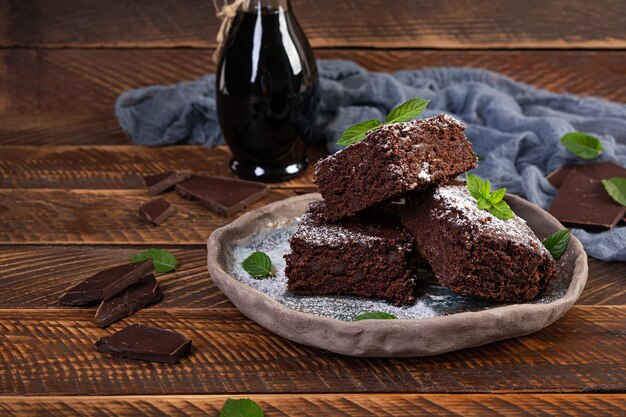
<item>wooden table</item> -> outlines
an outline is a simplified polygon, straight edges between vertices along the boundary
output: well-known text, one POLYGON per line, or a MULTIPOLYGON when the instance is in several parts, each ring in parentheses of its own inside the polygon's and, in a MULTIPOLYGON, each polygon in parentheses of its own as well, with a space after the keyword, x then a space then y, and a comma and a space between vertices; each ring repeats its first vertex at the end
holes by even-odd
MULTIPOLYGON (((136 221, 137 204, 149 198, 142 185, 142 175, 183 168, 200 173, 227 175, 228 149, 186 146, 152 149, 136 147, 120 132, 111 108, 116 95, 128 88, 193 78, 215 69, 210 58, 217 25, 207 0, 164 1, 26 0, 0 2, 0 297, 0 415, 216 416, 227 397, 252 397, 265 409, 267 416, 359 416, 624 415, 626 382, 626 265, 590 260, 589 282, 577 305, 559 321, 534 335, 430 358, 410 359, 367 359, 346 357, 292 343, 268 332, 243 316, 214 285, 205 267, 205 243, 212 230, 233 220, 220 217, 172 194, 164 196, 178 208, 178 214, 157 228, 136 221), (62 308, 55 300, 64 289, 92 273, 127 260, 132 255, 150 246, 171 250, 182 263, 176 272, 160 276, 165 300, 103 330, 94 326, 94 308, 62 308), (176 366, 117 360, 94 351, 94 341, 133 322, 173 328, 193 339, 195 352, 176 366)), ((319 57, 352 59, 372 70, 393 70, 439 65, 475 66, 490 69, 553 91, 596 95, 626 103, 626 2, 607 1, 501 1, 496 8, 489 0, 436 2, 361 0, 296 0, 293 5, 319 57)), ((270 196, 252 208, 294 195, 294 189, 310 184, 310 169, 306 177, 273 186, 270 196)))

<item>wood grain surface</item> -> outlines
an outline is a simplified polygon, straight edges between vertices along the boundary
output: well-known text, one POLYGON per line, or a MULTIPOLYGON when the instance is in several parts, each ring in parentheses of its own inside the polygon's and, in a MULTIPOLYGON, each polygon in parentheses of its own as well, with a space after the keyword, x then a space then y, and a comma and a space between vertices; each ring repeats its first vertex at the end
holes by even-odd
MULTIPOLYGON (((164 84, 193 79, 214 71, 215 67, 211 60, 211 50, 164 49, 148 50, 123 49, 67 50, 11 49, 1 51, 0 75, 6 78, 5 110, 33 113, 105 113, 113 117, 113 105, 118 95, 127 89, 156 84, 164 84)), ((577 94, 598 95, 622 102, 626 101, 626 51, 601 52, 543 51, 421 51, 317 50, 316 55, 320 58, 350 59, 373 71, 390 71, 438 66, 454 66, 477 67, 498 71, 515 79, 557 92, 566 91, 577 94)))
MULTIPOLYGON (((313 417, 327 416, 348 417, 433 417, 500 417, 504 415, 517 416, 521 415, 542 417, 585 416, 601 417, 619 415, 626 407, 626 395, 590 394, 475 394, 461 395, 439 394, 315 394, 303 395, 293 394, 289 395, 256 395, 243 397, 253 399, 262 407, 268 417, 288 416, 313 417)), ((144 396, 140 398, 131 396, 99 397, 21 397, 7 398, 0 402, 0 412, 3 416, 14 417, 51 415, 69 417, 78 417, 98 415, 124 417, 139 415, 155 417, 217 417, 228 396, 222 395, 197 395, 193 396, 144 396)))
MULTIPOLYGON (((226 146, 207 148, 197 145, 152 148, 132 146, 65 146, 43 147, 21 146, 4 146, 0 156, 0 188, 71 189, 128 189, 145 190, 143 176, 183 169, 199 174, 227 177, 235 177, 228 167, 231 154, 226 146)), ((321 155, 322 149, 312 149, 308 152, 311 163, 304 175, 292 180, 270 185, 274 188, 293 188, 311 185, 313 164, 321 155)))
MULTIPOLYGON (((145 249, 141 247, 60 246, 0 246, 0 309, 15 309, 62 308, 56 300, 69 287, 90 276, 106 268, 126 262, 130 257, 145 249)), ((179 259, 179 266, 175 272, 157 275, 165 298, 156 306, 160 308, 178 307, 185 308, 217 308, 234 307, 212 281, 206 267, 206 250, 203 245, 198 247, 162 247, 173 253, 179 259)), ((577 303, 581 305, 626 305, 626 288, 623 284, 623 278, 626 274, 626 263, 604 263, 590 258, 589 263, 589 278, 585 289, 577 303)))
MULTIPOLYGON (((3 220, 0 224, 0 244, 98 244, 121 245, 133 244, 144 245, 205 245, 209 235, 215 228, 228 224, 241 215, 243 211, 229 217, 220 216, 192 201, 183 198, 172 192, 161 195, 177 209, 176 214, 157 227, 143 223, 137 218, 139 204, 152 198, 145 190, 24 190, 10 189, 0 191, 0 215, 3 220)), ((296 194, 291 191, 275 189, 263 199, 251 205, 251 210, 296 194)))
POLYGON ((576 306, 556 323, 533 335, 428 358, 382 359, 351 358, 290 342, 265 330, 234 309, 160 309, 157 304, 105 329, 100 329, 93 323, 93 309, 75 308, 56 310, 0 310, 0 392, 6 395, 107 395, 256 393, 389 392, 457 392, 474 393, 528 391, 551 392, 623 392, 626 388, 626 364, 623 359, 623 325, 626 318, 626 307, 576 306), (175 366, 116 359, 96 351, 92 344, 98 339, 132 323, 139 323, 174 329, 193 340, 193 353, 175 366))
MULTIPOLYGON (((293 0, 292 4, 299 21, 314 47, 372 47, 383 48, 406 47, 452 48, 623 48, 626 44, 624 30, 626 3, 621 1, 603 0, 590 1, 576 0, 561 1, 531 0, 526 1, 502 0, 496 4, 488 0, 413 1, 409 0, 384 1, 380 0, 293 0)), ((0 35, 0 46, 57 47, 214 47, 218 25, 212 2, 203 0, 181 0, 174 2, 163 0, 137 0, 104 2, 97 0, 66 0, 60 3, 53 0, 4 0, 0 35)))

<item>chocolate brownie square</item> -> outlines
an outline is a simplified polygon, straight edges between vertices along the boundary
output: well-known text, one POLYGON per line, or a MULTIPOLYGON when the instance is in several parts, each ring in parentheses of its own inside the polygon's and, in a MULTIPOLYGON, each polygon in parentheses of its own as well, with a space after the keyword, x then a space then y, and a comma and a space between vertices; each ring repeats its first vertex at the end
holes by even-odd
POLYGON ((286 275, 288 279, 288 289, 298 295, 348 295, 364 297, 378 297, 389 301, 396 305, 409 305, 415 301, 414 289, 416 278, 416 257, 412 237, 392 218, 381 218, 372 213, 362 213, 356 216, 333 223, 328 221, 322 214, 325 210, 324 205, 320 200, 310 204, 308 211, 302 217, 298 228, 290 241, 292 252, 286 256, 286 275))
POLYGON ((464 135, 465 125, 450 116, 443 114, 429 119, 386 125, 370 133, 360 142, 353 144, 318 162, 314 171, 314 181, 319 187, 327 208, 325 215, 332 220, 336 220, 397 197, 407 192, 422 190, 433 184, 441 183, 475 167, 476 160, 470 143, 464 135))
POLYGON ((534 299, 556 274, 556 266, 553 258, 523 219, 515 215, 511 220, 502 220, 485 211, 478 208, 476 201, 468 192, 464 183, 456 182, 432 188, 422 193, 408 197, 405 204, 396 208, 402 224, 412 234, 421 253, 429 263, 440 284, 458 293, 478 296, 505 302, 522 302, 534 299))

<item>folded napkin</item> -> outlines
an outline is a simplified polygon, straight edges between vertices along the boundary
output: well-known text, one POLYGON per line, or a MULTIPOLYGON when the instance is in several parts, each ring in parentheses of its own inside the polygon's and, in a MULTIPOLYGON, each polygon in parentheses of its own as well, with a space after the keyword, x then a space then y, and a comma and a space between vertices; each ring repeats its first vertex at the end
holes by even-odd
MULTIPOLYGON (((586 163, 568 152, 558 141, 564 134, 574 130, 592 134, 600 139, 605 152, 593 162, 610 160, 626 167, 626 105, 597 98, 552 93, 517 82, 494 72, 469 68, 434 68, 386 73, 369 72, 353 62, 341 60, 319 60, 321 95, 320 114, 316 125, 317 137, 326 140, 329 151, 333 152, 341 148, 334 143, 346 127, 367 119, 380 119, 398 104, 411 98, 419 97, 431 100, 427 110, 420 117, 425 118, 444 112, 463 120, 468 126, 466 133, 476 152, 484 158, 472 173, 490 180, 494 187, 506 187, 508 192, 517 194, 544 208, 549 208, 557 190, 544 179, 545 175, 561 165, 586 163)), ((216 115, 215 92, 215 76, 211 74, 197 80, 169 86, 153 86, 125 92, 118 99, 115 106, 116 114, 123 129, 137 145, 154 146, 180 143, 213 146, 224 142, 216 115)), ((589 255, 604 261, 626 261, 626 227, 618 227, 605 232, 590 233, 577 229, 572 231, 580 239, 589 255)))

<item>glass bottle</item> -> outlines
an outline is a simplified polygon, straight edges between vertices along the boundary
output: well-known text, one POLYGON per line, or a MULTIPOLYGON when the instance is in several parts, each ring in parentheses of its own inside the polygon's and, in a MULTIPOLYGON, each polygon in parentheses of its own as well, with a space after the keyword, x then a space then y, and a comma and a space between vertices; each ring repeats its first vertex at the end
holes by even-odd
POLYGON ((319 105, 319 83, 316 63, 309 43, 290 8, 290 0, 247 0, 233 21, 217 71, 217 105, 219 121, 226 141, 232 152, 231 169, 242 178, 271 182, 284 180, 298 175, 307 167, 306 144, 312 136, 319 105))

